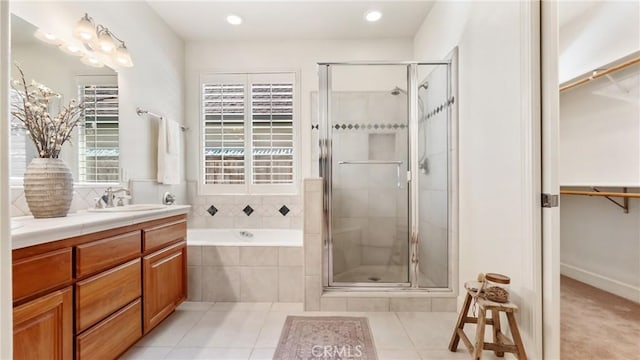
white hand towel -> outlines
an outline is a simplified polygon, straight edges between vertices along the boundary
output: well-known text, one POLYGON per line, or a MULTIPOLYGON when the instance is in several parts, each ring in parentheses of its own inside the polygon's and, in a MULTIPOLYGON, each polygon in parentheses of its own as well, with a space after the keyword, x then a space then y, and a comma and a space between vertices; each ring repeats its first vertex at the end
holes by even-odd
POLYGON ((180 154, 179 149, 179 133, 180 129, 178 124, 174 121, 161 118, 160 121, 158 135, 158 151, 157 174, 157 182, 165 184, 180 184, 180 169, 179 158, 180 154))

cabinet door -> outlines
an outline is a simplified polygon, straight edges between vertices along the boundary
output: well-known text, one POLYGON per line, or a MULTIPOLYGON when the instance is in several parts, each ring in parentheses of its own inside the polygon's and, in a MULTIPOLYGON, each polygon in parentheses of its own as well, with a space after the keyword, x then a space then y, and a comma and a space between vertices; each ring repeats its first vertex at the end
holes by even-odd
POLYGON ((73 331, 72 326, 73 318, 72 310, 73 306, 72 293, 72 288, 68 287, 36 299, 14 308, 13 312, 14 320, 13 335, 14 359, 73 359, 73 331))
POLYGON ((184 241, 151 254, 143 258, 143 287, 144 331, 145 335, 172 312, 186 297, 187 292, 186 269, 186 243, 184 241))

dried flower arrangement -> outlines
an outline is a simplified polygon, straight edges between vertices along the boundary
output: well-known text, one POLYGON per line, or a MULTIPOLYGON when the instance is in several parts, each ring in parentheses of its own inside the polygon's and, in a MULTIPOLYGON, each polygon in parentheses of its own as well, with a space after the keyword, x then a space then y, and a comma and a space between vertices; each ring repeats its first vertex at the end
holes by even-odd
POLYGON ((52 116, 49 112, 50 101, 61 96, 44 85, 32 80, 29 85, 20 66, 15 64, 20 74, 20 80, 13 80, 11 84, 21 98, 21 104, 12 108, 11 114, 17 118, 28 132, 30 137, 35 145, 40 158, 58 158, 63 144, 70 140, 72 132, 79 124, 84 107, 84 103, 79 103, 74 99, 69 102, 68 106, 61 106, 57 115, 52 116))

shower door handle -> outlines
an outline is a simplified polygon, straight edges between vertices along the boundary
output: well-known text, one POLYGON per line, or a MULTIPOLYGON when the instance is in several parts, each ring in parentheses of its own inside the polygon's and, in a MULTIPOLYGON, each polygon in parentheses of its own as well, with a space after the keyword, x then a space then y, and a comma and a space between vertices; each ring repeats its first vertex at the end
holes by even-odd
POLYGON ((338 161, 338 165, 347 165, 351 164, 356 165, 396 165, 397 188, 402 189, 401 174, 401 167, 404 161, 398 160, 387 160, 389 161, 381 160, 353 160, 351 161, 338 161))

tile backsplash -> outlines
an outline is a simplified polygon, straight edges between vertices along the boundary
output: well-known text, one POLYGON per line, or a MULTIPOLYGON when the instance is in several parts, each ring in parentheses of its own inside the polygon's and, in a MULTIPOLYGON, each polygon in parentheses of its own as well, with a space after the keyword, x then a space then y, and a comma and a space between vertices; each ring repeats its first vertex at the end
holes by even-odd
POLYGON ((223 195, 201 196, 197 195, 195 182, 187 182, 187 193, 188 203, 193 206, 188 216, 189 227, 196 228, 259 228, 302 229, 302 195, 283 196, 277 195, 223 195))
MULTIPOLYGON (((159 184, 154 180, 148 180, 146 179, 136 180, 131 179, 126 187, 130 190, 132 198, 129 202, 142 204, 147 203, 161 203, 163 194, 168 191, 176 195, 176 204, 188 204, 186 193, 186 186, 184 182, 179 185, 169 185, 159 184)), ((90 184, 74 185, 74 195, 69 213, 74 213, 80 210, 84 210, 95 207, 95 199, 103 195, 108 186, 101 184, 97 184, 94 186, 90 184)), ((28 207, 22 186, 13 186, 11 189, 11 217, 32 215, 28 207)), ((124 186, 118 184, 112 184, 112 188, 119 188, 124 186)))

